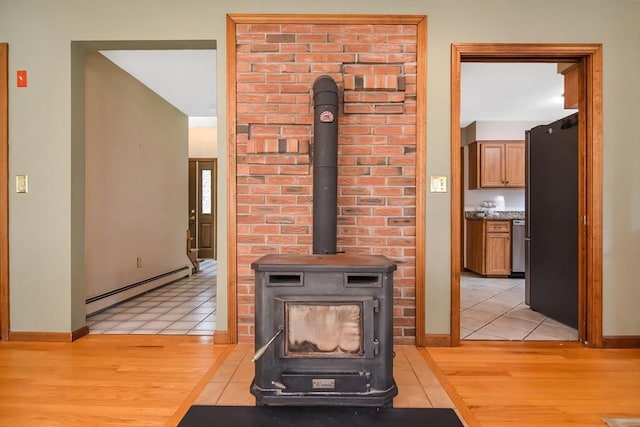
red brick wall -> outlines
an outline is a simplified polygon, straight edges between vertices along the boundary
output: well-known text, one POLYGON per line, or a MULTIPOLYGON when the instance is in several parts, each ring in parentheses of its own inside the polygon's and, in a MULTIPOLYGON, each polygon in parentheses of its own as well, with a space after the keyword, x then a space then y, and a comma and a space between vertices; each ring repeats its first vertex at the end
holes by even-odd
POLYGON ((265 253, 312 253, 312 170, 310 156, 313 133, 312 85, 318 76, 328 74, 336 80, 340 92, 338 169, 338 249, 349 253, 382 254, 399 263, 394 278, 394 339, 396 343, 415 343, 415 333, 416 73, 417 28, 413 25, 238 24, 236 28, 237 58, 237 141, 237 275, 238 333, 240 342, 252 342, 254 330, 254 277, 250 264, 265 253))

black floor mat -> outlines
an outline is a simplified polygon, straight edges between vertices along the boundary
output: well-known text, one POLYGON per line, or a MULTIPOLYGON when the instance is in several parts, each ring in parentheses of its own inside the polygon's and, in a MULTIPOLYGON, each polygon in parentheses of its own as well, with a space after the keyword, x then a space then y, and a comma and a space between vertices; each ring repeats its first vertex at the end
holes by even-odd
POLYGON ((194 405, 188 410, 178 427, 228 426, 233 427, 291 427, 295 426, 310 427, 326 427, 330 426, 351 427, 391 426, 406 427, 424 427, 428 426, 439 427, 459 427, 463 426, 453 409, 443 408, 371 408, 349 407, 319 407, 275 406, 271 407, 255 406, 214 406, 194 405))

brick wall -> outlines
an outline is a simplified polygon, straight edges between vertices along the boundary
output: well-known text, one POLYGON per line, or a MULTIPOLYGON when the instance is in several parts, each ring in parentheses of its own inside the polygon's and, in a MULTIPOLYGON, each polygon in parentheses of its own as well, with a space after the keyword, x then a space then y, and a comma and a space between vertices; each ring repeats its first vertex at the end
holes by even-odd
POLYGON ((237 59, 237 141, 237 276, 238 334, 240 342, 252 342, 254 330, 254 276, 249 264, 266 253, 312 253, 312 164, 313 124, 312 85, 318 76, 326 74, 335 78, 340 92, 338 169, 338 249, 349 253, 382 254, 399 263, 394 279, 394 342, 409 344, 415 342, 415 324, 416 64, 417 27, 413 25, 237 24, 236 29, 237 59))

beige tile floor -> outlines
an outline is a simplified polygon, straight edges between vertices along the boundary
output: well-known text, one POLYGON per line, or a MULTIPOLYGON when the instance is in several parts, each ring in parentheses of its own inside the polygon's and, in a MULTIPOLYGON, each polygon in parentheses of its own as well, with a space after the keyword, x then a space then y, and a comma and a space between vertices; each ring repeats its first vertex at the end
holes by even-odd
MULTIPOLYGON (((410 346, 395 346, 394 376, 399 392, 393 403, 393 407, 420 408, 436 407, 443 408, 455 408, 454 404, 437 378, 416 347, 410 346)), ((215 405, 255 406, 255 399, 249 390, 254 374, 254 369, 251 359, 253 355, 253 346, 248 344, 238 344, 206 385, 194 404, 215 405)))
POLYGON ((487 278, 468 272, 462 272, 461 277, 461 296, 460 337, 464 340, 511 340, 542 341, 577 341, 578 336, 577 330, 560 323, 532 310, 524 302, 524 279, 512 278, 487 278))
POLYGON ((149 334, 172 335, 212 335, 216 327, 216 287, 217 265, 215 259, 205 259, 200 261, 200 271, 186 278, 171 283, 143 294, 117 305, 87 317, 87 322, 91 334, 149 334))
MULTIPOLYGON (((87 321, 91 334, 133 334, 212 335, 215 329, 217 264, 215 260, 209 259, 201 261, 201 271, 189 277, 172 283, 88 317, 87 321)), ((577 331, 531 310, 524 302, 524 279, 507 279, 485 278, 465 271, 461 276, 461 338, 465 340, 577 340, 577 331)))

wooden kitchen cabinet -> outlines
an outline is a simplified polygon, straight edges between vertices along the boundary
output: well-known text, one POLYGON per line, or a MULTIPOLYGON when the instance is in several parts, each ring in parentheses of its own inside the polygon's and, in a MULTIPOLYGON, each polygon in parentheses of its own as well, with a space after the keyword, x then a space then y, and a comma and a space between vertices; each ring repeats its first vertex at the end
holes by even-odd
POLYGON ((569 66, 561 71, 564 77, 564 109, 578 109, 580 88, 580 64, 575 63, 569 66))
POLYGON ((488 188, 525 188, 525 146, 523 141, 475 141, 469 145, 469 189, 488 188))
POLYGON ((467 226, 466 257, 466 268, 484 276, 509 276, 511 272, 511 220, 506 220, 467 219, 467 226))

